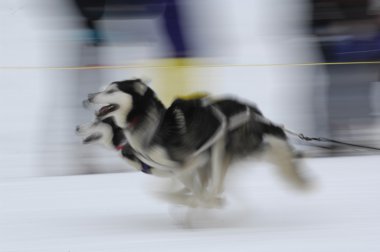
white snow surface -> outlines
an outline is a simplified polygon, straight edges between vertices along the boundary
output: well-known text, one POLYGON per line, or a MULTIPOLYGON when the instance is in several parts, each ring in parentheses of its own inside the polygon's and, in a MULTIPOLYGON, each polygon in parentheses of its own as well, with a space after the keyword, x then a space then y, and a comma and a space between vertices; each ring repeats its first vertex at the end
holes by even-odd
POLYGON ((351 158, 315 159, 306 161, 307 169, 313 176, 316 183, 313 191, 302 193, 288 189, 273 173, 269 166, 259 165, 252 167, 252 163, 238 165, 226 188, 227 203, 225 208, 216 210, 194 210, 191 215, 191 225, 182 226, 186 213, 185 208, 171 206, 156 199, 150 192, 156 189, 158 179, 139 173, 122 173, 118 174, 50 177, 5 180, 0 183, 0 252, 33 251, 91 252, 98 251, 232 251, 309 251, 314 252, 335 251, 380 251, 380 221, 380 174, 378 169, 379 157, 349 157, 351 158))

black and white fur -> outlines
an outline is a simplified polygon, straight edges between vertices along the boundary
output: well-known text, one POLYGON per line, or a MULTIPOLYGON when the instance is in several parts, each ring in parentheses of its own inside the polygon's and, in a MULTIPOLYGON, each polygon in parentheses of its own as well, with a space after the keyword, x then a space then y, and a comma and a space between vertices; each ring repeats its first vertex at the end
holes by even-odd
POLYGON ((83 144, 98 144, 108 149, 119 151, 121 155, 131 166, 137 170, 147 174, 150 174, 161 177, 170 177, 174 175, 171 172, 159 170, 147 165, 137 158, 134 154, 133 150, 126 140, 125 134, 122 129, 115 124, 114 119, 110 117, 102 120, 97 119, 93 122, 85 124, 82 124, 76 127, 77 134, 83 138, 83 144))
MULTIPOLYGON (((120 153, 121 157, 132 167, 141 172, 159 177, 175 179, 173 182, 177 182, 173 172, 152 167, 144 163, 136 157, 133 150, 126 140, 123 130, 115 124, 113 118, 109 117, 102 120, 97 119, 93 122, 79 125, 76 129, 77 134, 83 138, 82 143, 85 144, 97 144, 111 150, 115 150, 120 153)), ((191 205, 191 201, 190 197, 185 197, 191 190, 190 190, 185 187, 175 190, 174 189, 162 191, 156 195, 171 203, 191 205)), ((199 171, 198 175, 200 180, 206 181, 207 180, 205 172, 199 171)))
POLYGON ((275 125, 263 116, 261 112, 254 106, 243 103, 233 99, 224 99, 214 100, 210 99, 176 100, 169 108, 165 108, 152 89, 138 79, 117 82, 113 82, 102 91, 94 94, 90 94, 86 103, 109 104, 97 113, 99 118, 113 117, 117 126, 123 129, 128 142, 139 160, 155 168, 172 172, 187 188, 191 189, 195 197, 204 201, 214 202, 223 190, 224 176, 232 161, 260 153, 265 153, 269 160, 277 166, 284 177, 295 185, 302 188, 307 187, 307 182, 299 173, 298 168, 293 159, 293 153, 282 127, 275 125), (209 183, 204 184, 209 188, 200 187, 195 175, 199 169, 207 169, 209 183))

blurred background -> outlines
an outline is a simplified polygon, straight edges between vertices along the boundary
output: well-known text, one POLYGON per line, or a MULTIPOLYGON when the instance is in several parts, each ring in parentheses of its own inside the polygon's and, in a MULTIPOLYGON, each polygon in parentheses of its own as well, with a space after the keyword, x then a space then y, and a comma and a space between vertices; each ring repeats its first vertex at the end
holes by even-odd
MULTIPOLYGON (((167 105, 172 97, 197 91, 206 91, 216 95, 232 95, 256 103, 268 118, 289 128, 307 135, 329 137, 358 144, 379 145, 380 83, 379 64, 301 65, 305 63, 362 62, 379 60, 380 54, 380 2, 376 0, 257 0, 253 1, 211 0, 82 0, 60 1, 36 0, 3 0, 0 9, 1 28, 0 55, 0 75, 3 83, 1 139, 0 178, 7 178, 52 175, 64 175, 128 171, 128 167, 111 152, 105 151, 98 146, 83 146, 73 131, 76 125, 93 119, 92 112, 81 108, 81 101, 90 93, 113 81, 136 77, 150 78, 152 86, 167 105), (124 66, 124 68, 100 68, 103 67, 124 66), (74 67, 90 67, 80 69, 74 67)), ((296 141, 300 149, 313 156, 331 156, 368 154, 365 152, 327 144, 318 144, 318 149, 296 141)))

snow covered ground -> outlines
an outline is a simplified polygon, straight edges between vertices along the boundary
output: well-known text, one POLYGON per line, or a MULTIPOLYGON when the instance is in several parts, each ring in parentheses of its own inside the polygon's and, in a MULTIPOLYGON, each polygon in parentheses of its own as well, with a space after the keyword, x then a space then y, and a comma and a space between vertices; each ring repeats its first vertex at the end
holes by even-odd
POLYGON ((72 252, 119 251, 222 251, 313 251, 318 252, 355 251, 380 251, 380 189, 379 185, 380 175, 378 168, 380 157, 354 157, 350 158, 312 159, 306 162, 317 183, 314 191, 303 193, 290 190, 264 165, 252 167, 252 164, 245 164, 238 167, 227 188, 228 202, 225 209, 218 210, 196 211, 192 216, 192 228, 179 225, 185 213, 184 208, 174 208, 154 198, 149 192, 156 189, 158 179, 139 173, 130 173, 20 179, 9 179, 0 183, 0 251, 72 252))

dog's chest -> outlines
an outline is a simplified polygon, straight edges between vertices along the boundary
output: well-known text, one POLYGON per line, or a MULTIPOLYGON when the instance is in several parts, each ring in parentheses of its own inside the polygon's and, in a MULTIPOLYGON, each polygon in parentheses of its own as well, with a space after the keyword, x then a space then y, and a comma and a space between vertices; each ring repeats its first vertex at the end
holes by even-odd
POLYGON ((126 135, 128 141, 130 145, 136 153, 140 160, 145 162, 156 168, 172 168, 178 166, 177 163, 170 159, 166 149, 159 145, 149 145, 144 142, 144 137, 142 133, 132 133, 128 132, 126 135))

